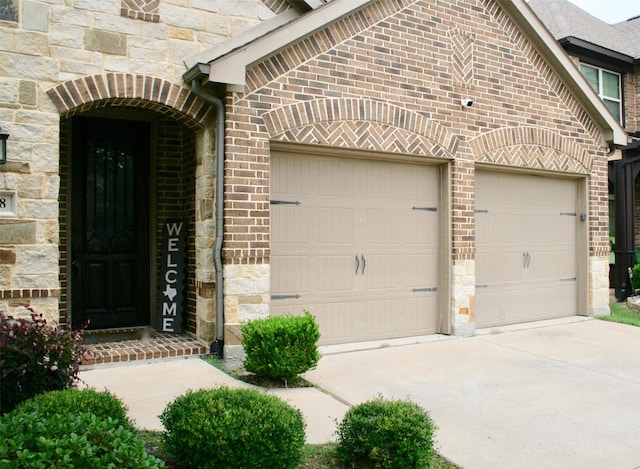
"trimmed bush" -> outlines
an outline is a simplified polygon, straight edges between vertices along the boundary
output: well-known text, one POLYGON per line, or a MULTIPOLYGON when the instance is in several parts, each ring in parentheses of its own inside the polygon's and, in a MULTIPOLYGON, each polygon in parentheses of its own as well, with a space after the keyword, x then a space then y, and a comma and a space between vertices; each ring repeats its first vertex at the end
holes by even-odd
POLYGON ((321 356, 318 350, 317 343, 320 337, 319 328, 314 318, 309 312, 305 311, 303 316, 276 316, 249 322, 242 326, 242 342, 246 356, 244 367, 248 371, 262 377, 289 380, 305 372, 315 368, 321 356))
POLYGON ((82 335, 80 331, 70 331, 48 326, 42 316, 32 312, 31 318, 14 318, 0 313, 0 393, 2 397, 0 404, 0 414, 12 411, 18 403, 44 392, 69 388, 76 383, 82 356, 82 335))
POLYGON ((120 425, 133 429, 133 425, 126 413, 126 408, 119 398, 107 391, 100 392, 92 389, 81 389, 72 388, 66 390, 43 393, 21 403, 17 406, 16 410, 26 413, 36 411, 42 416, 51 417, 57 414, 80 413, 85 412, 94 414, 101 419, 111 418, 120 425))
POLYGON ((204 389, 189 392, 177 398, 166 407, 160 418, 166 430, 164 434, 165 449, 185 467, 203 469, 212 468, 256 469, 284 469, 295 468, 299 462, 305 440, 304 423, 301 413, 277 397, 252 389, 231 389, 224 387, 216 389, 204 389))
POLYGON ((111 418, 104 418, 88 412, 60 414, 43 414, 36 410, 24 411, 16 410, 0 418, 0 459, 2 467, 26 469, 58 468, 83 468, 102 469, 127 468, 136 469, 165 467, 164 462, 147 453, 142 440, 134 429, 128 428, 111 418))
POLYGON ((380 397, 353 407, 347 412, 337 431, 338 435, 337 455, 344 464, 352 468, 378 468, 409 469, 428 468, 435 454, 433 436, 436 427, 425 410, 416 404, 409 401, 395 400, 385 400, 380 397))

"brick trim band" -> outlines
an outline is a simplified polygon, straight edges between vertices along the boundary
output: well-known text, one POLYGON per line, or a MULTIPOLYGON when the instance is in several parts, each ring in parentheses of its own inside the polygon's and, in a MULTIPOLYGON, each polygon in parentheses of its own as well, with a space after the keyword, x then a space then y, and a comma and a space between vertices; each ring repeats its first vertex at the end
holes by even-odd
POLYGON ((47 94, 52 100, 61 115, 65 117, 69 117, 75 114, 100 107, 121 106, 128 106, 160 112, 167 114, 191 128, 202 128, 211 109, 210 105, 199 99, 187 89, 162 79, 149 76, 119 73, 109 73, 109 74, 89 76, 64 82, 47 90, 47 94))
POLYGON ((60 289, 57 288, 53 289, 16 289, 0 290, 0 299, 22 299, 45 298, 56 298, 60 297, 60 289))
POLYGON ((476 162, 480 162, 530 168, 585 174, 589 174, 593 163, 593 158, 588 152, 574 141, 547 129, 536 127, 511 127, 488 132, 468 141, 476 162))
POLYGON ((451 133, 443 126, 417 113, 389 103, 365 99, 321 99, 301 102, 278 108, 262 115, 269 136, 271 140, 319 144, 351 148, 447 158, 454 158, 460 143, 459 138, 451 133), (389 136, 389 126, 393 128, 389 136))

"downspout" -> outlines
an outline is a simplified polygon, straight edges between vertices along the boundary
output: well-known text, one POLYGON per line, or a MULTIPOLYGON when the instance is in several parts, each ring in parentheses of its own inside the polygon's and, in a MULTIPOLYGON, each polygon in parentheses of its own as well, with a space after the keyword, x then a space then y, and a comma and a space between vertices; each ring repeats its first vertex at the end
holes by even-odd
POLYGON ((216 169, 215 182, 216 186, 215 195, 216 229, 214 247, 215 283, 216 337, 210 346, 210 352, 222 360, 224 353, 224 304, 222 250, 224 233, 224 150, 225 128, 225 110, 224 103, 218 98, 203 91, 200 84, 199 78, 194 78, 191 82, 193 94, 215 107, 217 114, 216 137, 216 169))

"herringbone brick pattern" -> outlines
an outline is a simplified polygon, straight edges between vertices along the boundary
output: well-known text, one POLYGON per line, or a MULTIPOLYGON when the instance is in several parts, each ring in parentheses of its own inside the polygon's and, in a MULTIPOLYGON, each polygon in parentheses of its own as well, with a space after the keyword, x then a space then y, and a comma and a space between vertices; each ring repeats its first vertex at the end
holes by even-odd
POLYGON ((450 32, 451 42, 451 49, 452 53, 451 62, 453 81, 457 86, 467 87, 473 84, 474 73, 473 60, 473 42, 476 36, 467 34, 456 29, 450 32))
POLYGON ((562 154, 555 149, 538 146, 524 145, 518 145, 500 149, 484 154, 476 161, 482 163, 489 163, 515 167, 548 170, 572 173, 584 173, 585 169, 575 160, 566 155, 562 154))
POLYGON ((353 148, 394 153, 424 156, 437 156, 444 157, 448 155, 441 146, 425 137, 405 130, 373 122, 351 121, 340 121, 329 123, 324 122, 319 124, 289 130, 275 138, 280 141, 328 145, 344 148, 353 148))

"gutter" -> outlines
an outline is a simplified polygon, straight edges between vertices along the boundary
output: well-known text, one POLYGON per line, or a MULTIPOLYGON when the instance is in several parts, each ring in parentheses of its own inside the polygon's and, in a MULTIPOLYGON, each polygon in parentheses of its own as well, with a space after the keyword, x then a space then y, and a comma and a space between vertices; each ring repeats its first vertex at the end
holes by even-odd
MULTIPOLYGON (((192 91, 196 96, 215 107, 217 115, 216 136, 216 168, 215 181, 216 185, 215 194, 215 211, 216 227, 214 247, 215 283, 216 333, 216 338, 210 345, 210 353, 214 354, 217 358, 222 359, 224 354, 224 304, 222 251, 224 231, 224 155, 225 125, 225 110, 224 103, 218 98, 203 91, 200 84, 200 77, 189 77, 191 81, 192 91)), ((185 76, 185 81, 189 78, 185 76)))

